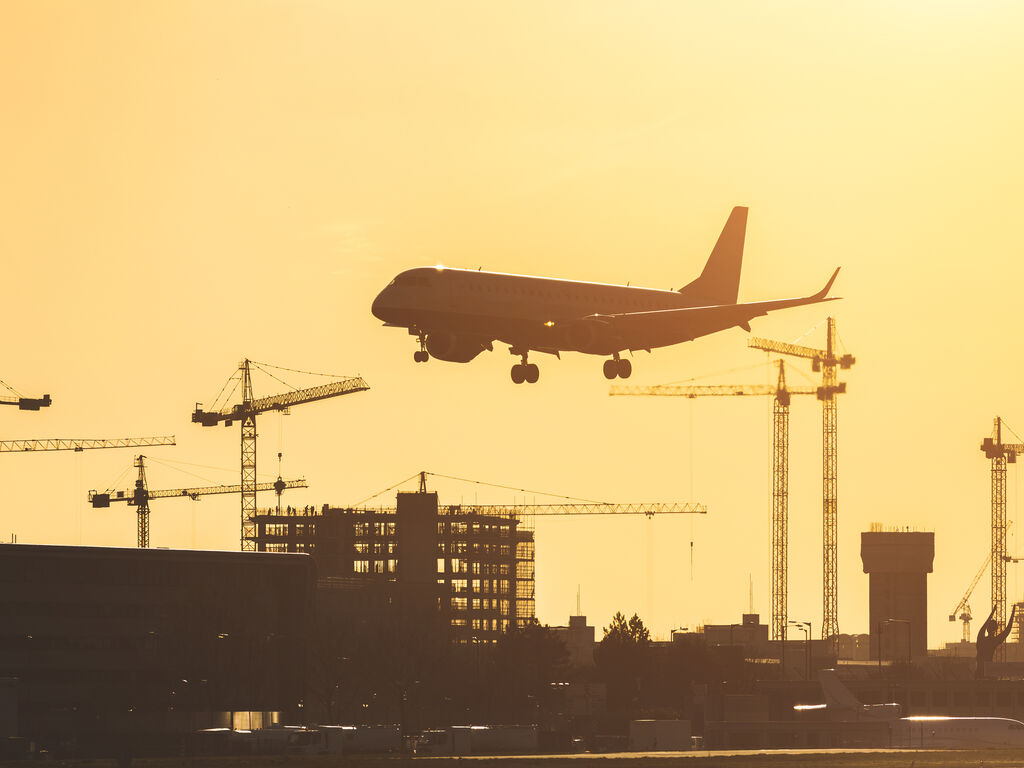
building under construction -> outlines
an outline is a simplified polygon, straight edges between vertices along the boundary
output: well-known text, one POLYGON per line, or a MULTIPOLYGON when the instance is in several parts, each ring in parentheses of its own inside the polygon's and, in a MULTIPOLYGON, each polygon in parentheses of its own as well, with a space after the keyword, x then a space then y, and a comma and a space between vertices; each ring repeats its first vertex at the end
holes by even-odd
POLYGON ((436 492, 427 492, 422 483, 418 493, 398 493, 396 507, 371 509, 315 507, 257 510, 252 528, 251 548, 261 552, 307 552, 316 559, 321 587, 377 595, 380 603, 416 613, 436 610, 451 629, 453 641, 463 643, 493 642, 515 627, 520 627, 534 618, 534 532, 524 525, 514 507, 439 505, 436 492))

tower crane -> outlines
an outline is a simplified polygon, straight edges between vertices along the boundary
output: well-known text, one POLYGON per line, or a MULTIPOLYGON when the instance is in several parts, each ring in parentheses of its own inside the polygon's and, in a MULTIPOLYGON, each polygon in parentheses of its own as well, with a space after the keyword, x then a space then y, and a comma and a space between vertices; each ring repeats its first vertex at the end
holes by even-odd
POLYGON ((611 388, 610 395, 681 396, 691 398, 707 396, 770 396, 774 397, 772 456, 772 506, 770 578, 771 600, 770 630, 772 640, 785 641, 787 632, 788 604, 788 518, 789 410, 792 395, 817 395, 817 387, 787 387, 784 361, 778 360, 778 382, 774 385, 694 385, 616 386, 611 388))
POLYGON ((963 596, 949 616, 949 622, 955 622, 958 618, 962 623, 963 632, 962 637, 962 642, 967 643, 971 642, 971 638, 970 623, 973 617, 969 603, 969 599, 992 559, 991 551, 987 556, 981 567, 973 579, 963 596))
POLYGON ((1016 443, 1003 443, 1002 438, 1002 421, 1000 417, 995 417, 992 435, 984 439, 980 447, 985 456, 991 460, 991 595, 995 613, 993 617, 1002 629, 1006 616, 1006 539, 1007 525, 1006 502, 1006 464, 1016 462, 1016 457, 1024 452, 1024 444, 1016 443))
MULTIPOLYGON (((108 508, 112 502, 126 502, 128 506, 135 506, 138 520, 137 533, 137 547, 148 548, 150 544, 149 523, 150 508, 148 500, 156 498, 186 497, 196 500, 202 495, 237 493, 241 492, 240 484, 181 488, 169 490, 149 490, 145 473, 145 455, 138 455, 133 466, 139 469, 134 488, 128 491, 106 491, 102 493, 92 490, 88 492, 88 500, 94 508, 108 508)), ((255 491, 275 490, 278 498, 278 508, 280 508, 280 498, 283 491, 290 488, 304 488, 309 486, 304 479, 285 481, 279 476, 275 482, 256 483, 255 491)))
POLYGON ((838 355, 835 318, 829 317, 827 321, 826 349, 818 349, 761 338, 751 338, 748 342, 749 347, 810 360, 813 371, 822 373, 822 384, 815 392, 823 407, 823 614, 822 639, 830 640, 834 652, 838 647, 838 568, 837 564, 838 544, 838 436, 836 395, 845 393, 845 383, 838 382, 838 369, 850 369, 856 359, 850 354, 838 355))
POLYGON ((192 422, 207 427, 223 422, 229 428, 236 419, 241 425, 241 550, 254 551, 254 547, 257 481, 256 483, 256 415, 268 411, 287 411, 291 406, 368 390, 366 382, 361 377, 349 377, 311 388, 299 389, 268 397, 254 398, 251 380, 251 366, 267 365, 243 359, 232 379, 237 378, 236 387, 240 385, 242 399, 240 403, 217 410, 205 411, 198 402, 192 416, 192 422))

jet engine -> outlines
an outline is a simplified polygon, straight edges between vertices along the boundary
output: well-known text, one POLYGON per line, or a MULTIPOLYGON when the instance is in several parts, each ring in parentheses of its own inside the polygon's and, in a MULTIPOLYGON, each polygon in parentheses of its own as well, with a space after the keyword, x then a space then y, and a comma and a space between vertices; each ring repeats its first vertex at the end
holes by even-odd
POLYGON ((565 346, 578 352, 594 354, 603 354, 608 344, 608 322, 598 317, 590 317, 572 323, 564 328, 564 338, 565 346))
POLYGON ((449 362, 468 363, 483 351, 490 348, 490 344, 475 338, 455 335, 450 333, 429 333, 426 338, 426 349, 433 358, 449 362))

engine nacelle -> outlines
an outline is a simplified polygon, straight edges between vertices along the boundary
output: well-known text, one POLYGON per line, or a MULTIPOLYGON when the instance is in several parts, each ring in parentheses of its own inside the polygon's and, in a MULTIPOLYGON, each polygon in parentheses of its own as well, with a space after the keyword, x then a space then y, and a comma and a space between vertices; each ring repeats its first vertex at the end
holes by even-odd
POLYGON ((429 333, 426 338, 426 348, 430 355, 437 359, 450 362, 466 363, 472 360, 489 346, 478 339, 447 333, 429 333))
POLYGON ((567 348, 578 352, 594 354, 603 354, 608 344, 608 322, 597 317, 590 317, 572 323, 564 328, 564 343, 567 348))

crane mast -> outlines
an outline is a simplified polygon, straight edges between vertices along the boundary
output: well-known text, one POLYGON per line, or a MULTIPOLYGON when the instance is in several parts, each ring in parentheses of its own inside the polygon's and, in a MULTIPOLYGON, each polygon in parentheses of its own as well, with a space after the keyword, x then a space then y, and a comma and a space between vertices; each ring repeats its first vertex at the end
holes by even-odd
POLYGON ((250 367, 250 362, 247 358, 242 364, 242 408, 243 412, 241 426, 241 517, 243 550, 247 535, 255 535, 256 491, 256 424, 255 420, 256 412, 252 407, 253 398, 250 367))
POLYGON ((786 640, 788 625, 788 518, 789 474, 789 436, 791 393, 786 390, 784 361, 778 360, 779 367, 777 389, 773 402, 772 481, 771 563, 770 570, 770 626, 772 640, 782 641, 786 640))
POLYGON ((837 651, 839 630, 838 623, 838 417, 836 395, 846 392, 846 384, 838 381, 838 369, 850 369, 856 359, 850 354, 837 355, 837 334, 835 319, 830 316, 827 320, 827 337, 825 350, 766 339, 751 338, 747 346, 770 352, 798 357, 811 360, 813 370, 822 372, 822 383, 816 393, 823 406, 822 434, 823 438, 822 493, 823 537, 823 609, 822 638, 831 642, 833 651, 837 651))
POLYGON ((138 469, 138 477, 136 481, 135 494, 137 501, 137 548, 148 548, 150 540, 149 523, 149 517, 150 513, 148 487, 146 482, 144 456, 139 454, 134 464, 138 469))
POLYGON ((838 419, 836 393, 838 387, 835 357, 835 320, 830 317, 827 322, 827 338, 826 357, 821 366, 822 374, 822 391, 820 395, 823 409, 822 443, 823 447, 823 621, 822 638, 832 638, 833 648, 837 648, 839 631, 838 618, 838 419))

